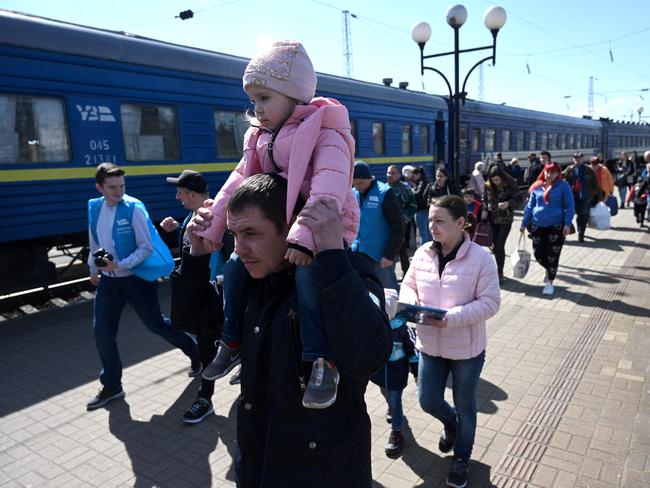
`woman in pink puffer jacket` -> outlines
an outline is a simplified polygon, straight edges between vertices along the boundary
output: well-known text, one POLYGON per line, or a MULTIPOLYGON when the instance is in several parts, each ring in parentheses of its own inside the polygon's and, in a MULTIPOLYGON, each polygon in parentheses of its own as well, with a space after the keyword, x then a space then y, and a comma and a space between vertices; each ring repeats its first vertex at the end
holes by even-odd
POLYGON ((447 195, 432 201, 429 212, 429 224, 434 241, 421 246, 416 252, 401 287, 400 302, 448 310, 442 321, 424 316, 417 325, 417 347, 421 353, 418 378, 419 400, 422 409, 442 422, 444 427, 439 442, 439 449, 445 453, 454 450, 453 458, 447 484, 456 487, 466 486, 467 466, 472 451, 476 428, 476 389, 485 358, 487 339, 485 321, 497 313, 500 303, 500 288, 496 264, 491 254, 471 241, 463 229, 467 210, 462 197, 447 195), (448 404, 443 397, 450 372, 452 376, 454 406, 448 404))

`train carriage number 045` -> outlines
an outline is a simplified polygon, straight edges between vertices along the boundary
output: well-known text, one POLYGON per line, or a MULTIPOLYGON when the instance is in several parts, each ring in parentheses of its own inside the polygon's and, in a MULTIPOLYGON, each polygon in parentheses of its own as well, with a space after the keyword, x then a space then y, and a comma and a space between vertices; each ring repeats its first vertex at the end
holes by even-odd
MULTIPOLYGON (((115 154, 84 154, 85 165, 95 165, 99 164, 103 162, 108 162, 117 163, 117 159, 115 154)), ((100 151, 110 151, 110 145, 108 140, 89 140, 89 147, 91 152, 100 151)))

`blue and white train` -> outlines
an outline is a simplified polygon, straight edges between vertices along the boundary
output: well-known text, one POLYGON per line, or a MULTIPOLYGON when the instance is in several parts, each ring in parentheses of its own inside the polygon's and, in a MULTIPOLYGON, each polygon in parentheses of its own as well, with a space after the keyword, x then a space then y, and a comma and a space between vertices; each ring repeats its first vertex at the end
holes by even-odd
MULTIPOLYGON (((165 178, 189 168, 202 172, 208 178, 211 193, 216 193, 241 156, 242 137, 246 127, 244 111, 251 106, 240 85, 247 59, 8 11, 0 10, 0 251, 0 295, 54 282, 56 271, 47 254, 52 247, 80 246, 87 242, 86 200, 96 195, 93 178, 95 165, 108 160, 126 168, 128 193, 144 201, 156 222, 169 215, 181 218, 184 212, 174 197, 174 189, 165 183, 165 178)), ((375 175, 382 178, 388 164, 423 165, 431 175, 435 162, 445 160, 448 113, 446 100, 441 97, 319 73, 318 95, 335 97, 348 107, 357 147, 356 158, 370 163, 375 175)), ((527 152, 547 148, 563 157, 579 149, 585 152, 604 152, 609 157, 621 149, 645 150, 650 147, 650 128, 644 124, 620 124, 562 116, 468 101, 461 111, 461 173, 470 172, 476 159, 488 160, 499 150, 505 158, 516 155, 524 161, 527 152)))

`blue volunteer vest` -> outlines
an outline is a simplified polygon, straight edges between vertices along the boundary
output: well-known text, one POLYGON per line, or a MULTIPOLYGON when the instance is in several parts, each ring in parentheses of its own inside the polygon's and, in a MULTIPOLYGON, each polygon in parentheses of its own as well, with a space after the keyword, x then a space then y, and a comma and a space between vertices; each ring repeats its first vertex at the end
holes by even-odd
MULTIPOLYGON (((137 206, 145 215, 151 237, 153 248, 152 254, 143 262, 130 269, 137 277, 149 281, 154 281, 162 276, 168 276, 173 269, 174 263, 172 256, 168 248, 159 235, 154 226, 143 203, 135 198, 125 195, 123 199, 117 206, 112 232, 114 246, 119 257, 123 258, 131 254, 137 247, 132 223, 133 213, 137 206)), ((95 241, 99 243, 97 232, 97 223, 104 197, 88 200, 88 216, 89 226, 95 241)))
POLYGON ((355 188, 353 190, 360 208, 360 221, 359 230, 356 238, 352 245, 352 251, 364 253, 371 257, 375 262, 379 262, 383 256, 387 244, 390 236, 390 228, 384 216, 382 207, 385 195, 387 191, 393 191, 391 187, 386 183, 375 181, 368 191, 363 201, 361 201, 359 192, 355 188))

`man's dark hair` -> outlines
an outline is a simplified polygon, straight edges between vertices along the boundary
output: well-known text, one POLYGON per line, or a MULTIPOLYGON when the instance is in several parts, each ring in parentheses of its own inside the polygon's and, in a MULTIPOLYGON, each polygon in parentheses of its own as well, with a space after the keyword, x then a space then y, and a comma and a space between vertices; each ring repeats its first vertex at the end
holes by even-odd
POLYGON ((548 157, 550 161, 552 158, 551 153, 545 150, 540 152, 540 156, 543 155, 549 156, 548 157))
POLYGON ((466 217, 467 213, 467 206, 464 200, 460 196, 456 195, 444 195, 444 196, 437 198, 431 200, 431 206, 447 209, 450 214, 453 218, 457 220, 461 217, 466 217))
POLYGON ((116 165, 112 163, 102 163, 97 166, 95 175, 96 183, 100 185, 103 185, 107 177, 117 177, 125 175, 125 171, 116 165))
MULTIPOLYGON (((283 230, 286 223, 287 181, 278 174, 270 173, 268 174, 257 174, 246 179, 235 191, 228 202, 226 210, 232 214, 238 214, 250 208, 258 208, 267 219, 273 222, 279 233, 283 230)), ((297 215, 304 206, 304 201, 300 196, 294 208, 294 215, 297 215)))
POLYGON ((474 196, 475 194, 475 192, 473 188, 468 187, 461 189, 461 196, 470 195, 474 196))

